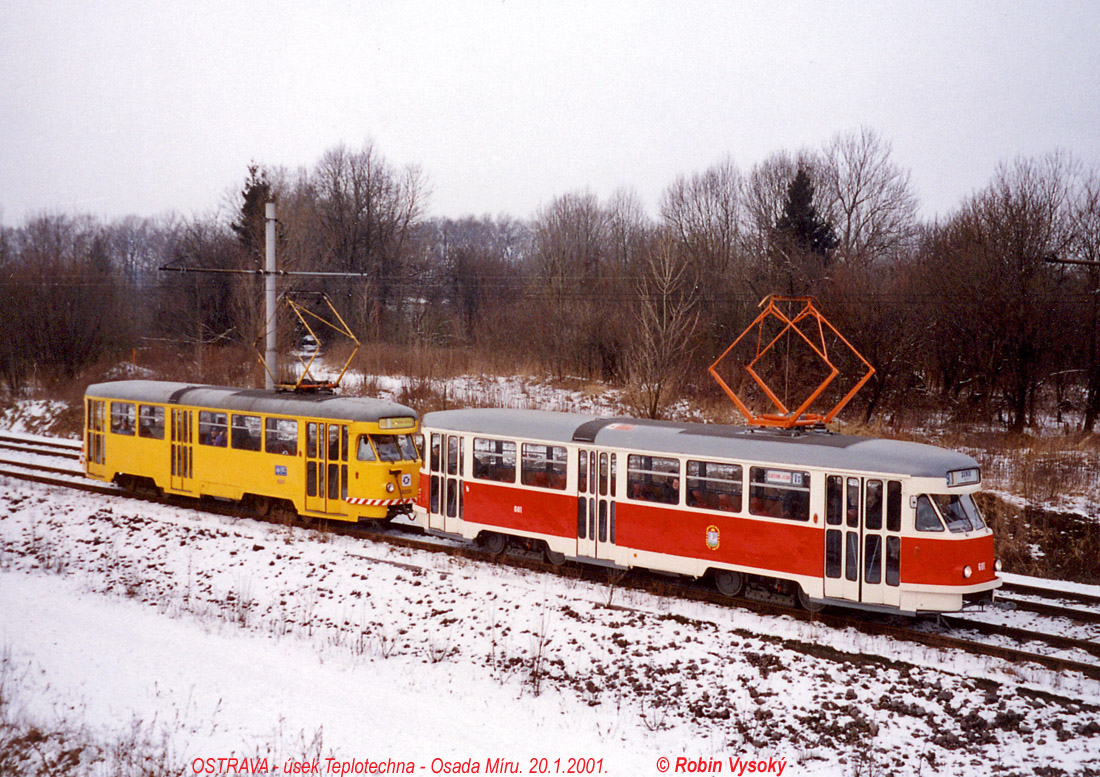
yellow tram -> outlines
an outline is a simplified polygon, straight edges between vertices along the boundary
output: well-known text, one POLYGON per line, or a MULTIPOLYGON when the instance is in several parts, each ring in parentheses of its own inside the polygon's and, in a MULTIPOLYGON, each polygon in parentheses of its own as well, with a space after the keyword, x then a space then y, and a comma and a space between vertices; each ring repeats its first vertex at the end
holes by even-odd
POLYGON ((417 447, 418 417, 413 409, 387 400, 241 389, 144 380, 127 380, 89 385, 85 395, 84 465, 87 476, 129 489, 240 501, 264 516, 273 511, 348 521, 387 519, 409 511, 417 494, 420 457, 417 447))

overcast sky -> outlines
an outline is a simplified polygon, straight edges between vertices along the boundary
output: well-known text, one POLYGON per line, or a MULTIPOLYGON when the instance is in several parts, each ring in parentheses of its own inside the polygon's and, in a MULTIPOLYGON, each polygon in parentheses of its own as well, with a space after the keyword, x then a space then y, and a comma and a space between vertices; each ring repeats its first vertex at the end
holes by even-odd
POLYGON ((115 216, 176 211, 186 216, 210 213, 243 183, 249 161, 272 166, 311 167, 325 150, 341 143, 357 149, 369 137, 392 164, 420 164, 431 184, 431 215, 505 214, 526 218, 560 194, 587 189, 604 198, 620 187, 633 188, 653 214, 662 190, 675 179, 730 157, 745 172, 775 151, 818 147, 837 133, 868 125, 893 144, 894 161, 911 172, 925 217, 945 213, 989 181, 998 162, 1064 148, 1089 165, 1100 165, 1100 2, 612 2, 326 2, 0 0, 0 219, 10 226, 43 211, 115 216))

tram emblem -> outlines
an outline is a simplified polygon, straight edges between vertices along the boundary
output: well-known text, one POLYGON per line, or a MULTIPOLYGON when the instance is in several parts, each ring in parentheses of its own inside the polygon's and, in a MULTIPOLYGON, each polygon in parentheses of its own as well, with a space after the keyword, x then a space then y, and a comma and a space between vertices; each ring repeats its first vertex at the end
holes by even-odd
POLYGON ((712 550, 717 550, 720 543, 720 534, 717 526, 711 525, 706 529, 706 546, 712 550))

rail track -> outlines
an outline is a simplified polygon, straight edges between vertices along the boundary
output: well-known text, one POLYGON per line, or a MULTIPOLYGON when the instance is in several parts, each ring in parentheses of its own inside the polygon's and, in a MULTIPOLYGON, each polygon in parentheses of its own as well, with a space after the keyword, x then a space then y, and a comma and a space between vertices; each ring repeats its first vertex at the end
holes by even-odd
MULTIPOLYGON (((401 524, 370 526, 331 522, 325 527, 337 534, 371 539, 406 548, 429 551, 594 582, 722 606, 734 605, 760 614, 781 616, 876 636, 886 636, 939 649, 955 650, 1022 663, 1030 662, 1058 671, 1079 673, 1083 676, 1100 681, 1100 642, 975 620, 965 615, 950 615, 899 624, 896 616, 855 615, 841 610, 810 613, 793 605, 743 598, 731 599, 702 584, 669 585, 669 578, 639 570, 623 571, 579 564, 554 565, 529 552, 492 553, 478 546, 427 536, 417 527, 401 524), (1073 657, 1023 648, 1035 644, 1048 650, 1069 651, 1073 657), (973 639, 970 633, 991 639, 973 639)), ((79 460, 79 442, 32 439, 0 434, 0 448, 32 456, 32 460, 19 461, 0 457, 0 476, 99 494, 120 496, 192 509, 198 506, 204 511, 233 517, 260 518, 231 502, 132 493, 114 485, 85 479, 78 466, 59 466, 56 459, 79 460)), ((1100 597, 1008 583, 1003 587, 1015 596, 1001 598, 1013 608, 1044 616, 1091 624, 1100 622, 1100 597), (1072 600, 1091 609, 1033 601, 1025 596, 1072 600)))
POLYGON ((81 455, 82 447, 80 441, 62 440, 52 440, 40 437, 15 435, 8 433, 0 433, 0 450, 8 450, 33 455, 41 455, 78 461, 81 455))
POLYGON ((1100 623, 1100 597, 1084 592, 1041 587, 1010 582, 1005 582, 998 592, 997 600, 1016 609, 1043 615, 1062 617, 1084 623, 1100 623), (1055 602, 1069 602, 1077 606, 1069 606, 1055 602), (1039 601, 1027 597, 1039 597, 1039 601), (1082 605, 1092 609, 1082 609, 1082 605))

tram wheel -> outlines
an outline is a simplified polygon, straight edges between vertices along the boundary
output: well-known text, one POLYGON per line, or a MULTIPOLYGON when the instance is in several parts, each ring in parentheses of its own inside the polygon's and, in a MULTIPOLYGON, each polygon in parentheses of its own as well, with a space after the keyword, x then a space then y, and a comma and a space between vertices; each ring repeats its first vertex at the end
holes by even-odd
POLYGON ((252 495, 249 499, 249 507, 258 517, 268 517, 272 512, 272 500, 267 497, 256 495, 252 495))
POLYGON ((544 546, 544 556, 547 562, 554 566, 560 566, 564 564, 566 558, 564 553, 554 551, 549 548, 549 546, 544 546))
POLYGON ((507 539, 505 535, 497 533, 486 533, 481 540, 482 546, 492 555, 501 555, 504 551, 507 545, 507 539))
POLYGON ((744 577, 738 572, 723 570, 716 573, 714 578, 716 587, 721 594, 730 597, 736 597, 741 593, 744 583, 744 577))
POLYGON ((801 587, 799 587, 797 597, 802 608, 809 612, 814 613, 821 612, 826 606, 824 602, 812 600, 804 591, 801 587))

